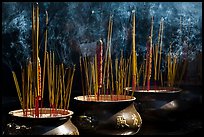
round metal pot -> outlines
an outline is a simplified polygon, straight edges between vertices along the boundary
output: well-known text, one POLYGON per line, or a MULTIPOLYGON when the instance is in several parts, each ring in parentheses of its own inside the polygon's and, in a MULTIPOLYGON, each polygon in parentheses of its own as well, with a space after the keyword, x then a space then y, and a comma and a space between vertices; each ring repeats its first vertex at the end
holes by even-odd
POLYGON ((180 104, 178 101, 180 95, 182 90, 178 88, 161 87, 156 89, 151 89, 147 91, 146 89, 138 89, 134 91, 133 92, 131 87, 126 87, 125 89, 128 95, 129 94, 133 94, 137 99, 135 102, 138 112, 140 113, 144 120, 153 121, 163 121, 172 120, 174 114, 176 114, 175 112, 180 108, 180 104))
POLYGON ((78 128, 80 133, 85 134, 106 135, 131 135, 135 134, 139 131, 142 124, 142 120, 134 105, 134 101, 136 98, 131 96, 121 95, 101 95, 97 97, 94 95, 90 95, 88 96, 78 96, 74 98, 75 103, 75 107, 74 112, 75 110, 75 115, 73 118, 73 122, 78 128))
POLYGON ((79 135, 78 129, 76 127, 71 121, 71 118, 73 114, 73 111, 63 109, 59 109, 45 108, 39 108, 40 113, 39 117, 35 117, 34 113, 35 109, 28 109, 26 112, 21 109, 8 112, 12 120, 7 126, 5 131, 5 135, 79 135), (53 112, 51 116, 51 111, 53 112))

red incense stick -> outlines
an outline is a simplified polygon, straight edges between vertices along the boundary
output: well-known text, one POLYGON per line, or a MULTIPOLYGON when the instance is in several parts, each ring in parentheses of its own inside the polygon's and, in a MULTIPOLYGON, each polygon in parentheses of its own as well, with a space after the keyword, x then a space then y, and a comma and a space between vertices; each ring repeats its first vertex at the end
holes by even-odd
POLYGON ((97 58, 97 62, 98 76, 98 87, 97 100, 99 100, 99 98, 102 86, 102 73, 103 59, 103 43, 101 39, 99 42, 99 43, 96 48, 97 58))

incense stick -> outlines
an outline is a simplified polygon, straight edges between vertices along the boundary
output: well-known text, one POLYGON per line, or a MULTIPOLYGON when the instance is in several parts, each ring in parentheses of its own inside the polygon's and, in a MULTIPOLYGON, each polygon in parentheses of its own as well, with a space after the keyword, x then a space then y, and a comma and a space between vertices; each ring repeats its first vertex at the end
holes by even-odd
MULTIPOLYGON (((154 57, 154 64, 155 68, 154 71, 155 69, 154 76, 154 80, 156 81, 158 76, 159 79, 159 72, 158 75, 157 77, 157 71, 158 71, 157 67, 158 63, 157 64, 158 60, 158 50, 159 50, 161 45, 159 44, 161 43, 160 40, 162 41, 161 38, 162 24, 162 20, 161 18, 160 24, 158 36, 158 41, 156 45, 155 44, 154 57)), ((161 56, 161 52, 160 50, 159 64, 159 70, 160 68, 161 56)))
POLYGON ((150 30, 151 34, 150 32, 149 43, 149 47, 148 62, 148 66, 147 70, 148 68, 147 73, 147 91, 149 91, 150 87, 150 80, 151 76, 152 62, 152 46, 153 48, 152 44, 153 30, 153 18, 152 16, 151 27, 151 32, 150 30))
POLYGON ((96 50, 97 58, 97 68, 98 66, 97 70, 98 76, 97 74, 98 79, 98 83, 96 84, 98 84, 98 88, 97 99, 99 100, 100 93, 102 88, 103 76, 102 77, 103 65, 103 44, 102 40, 99 40, 99 45, 97 45, 97 52, 96 50))
POLYGON ((115 94, 114 93, 114 82, 113 73, 112 64, 112 60, 110 60, 110 64, 111 78, 111 95, 115 94))
POLYGON ((81 76, 82 88, 83 97, 85 94, 84 91, 85 93, 84 88, 84 81, 82 67, 82 62, 81 64, 82 57, 80 55, 80 68, 81 76))
POLYGON ((136 53, 135 48, 136 50, 135 43, 135 11, 132 12, 133 16, 133 21, 132 36, 132 89, 133 93, 132 91, 132 97, 133 95, 133 94, 136 88, 136 53))
POLYGON ((21 96, 21 92, 19 86, 16 75, 14 71, 12 71, 13 77, 15 84, 18 96, 20 103, 21 107, 24 109, 23 101, 21 96))
POLYGON ((97 55, 95 55, 93 68, 96 68, 94 69, 95 71, 94 75, 96 76, 94 76, 95 80, 94 79, 95 83, 95 86, 94 93, 96 97, 99 93, 98 92, 99 88, 99 84, 98 80, 101 80, 97 77, 101 77, 100 76, 98 73, 100 73, 100 69, 99 72, 98 71, 98 64, 97 66, 98 62, 97 55))
MULTIPOLYGON (((160 42, 161 40, 159 47, 160 51, 158 52, 160 52, 159 57, 159 64, 158 65, 160 66, 158 67, 160 71, 161 67, 160 69, 161 64, 161 60, 162 48, 163 38, 162 40, 163 36, 163 27, 164 23, 163 22, 163 17, 161 20, 161 35, 160 42)), ((158 77, 159 79, 159 74, 161 73, 158 73, 158 77)))
MULTIPOLYGON (((71 93, 72 85, 75 71, 75 65, 74 65, 71 78, 70 83, 69 91, 68 94, 69 92, 68 103, 66 102, 65 106, 67 103, 67 107, 65 108, 69 109, 69 105, 71 93)), ((67 99, 66 98, 66 100, 67 100, 67 99)))
POLYGON ((44 36, 45 38, 44 54, 44 60, 43 65, 44 63, 43 69, 43 73, 42 86, 42 100, 44 95, 44 90, 45 78, 45 74, 46 62, 46 58, 47 44, 47 38, 48 28, 47 30, 48 22, 48 13, 46 10, 46 28, 44 36))
POLYGON ((21 71, 22 84, 22 95, 23 109, 23 113, 26 113, 24 112, 25 106, 25 88, 24 90, 25 82, 24 78, 25 79, 24 73, 24 69, 22 67, 21 69, 22 73, 21 71))
MULTIPOLYGON (((35 46, 36 50, 35 57, 36 55, 35 60, 36 58, 35 62, 36 66, 35 66, 36 68, 35 69, 36 73, 34 74, 36 74, 35 79, 36 77, 35 81, 36 79, 36 87, 37 97, 41 95, 38 94, 40 93, 39 90, 39 80, 38 82, 39 75, 38 68, 39 64, 38 59, 38 51, 39 47, 38 49, 39 44, 38 46, 39 38, 39 9, 38 4, 37 2, 36 9, 36 17, 35 15, 36 19, 36 48, 35 46)), ((39 117, 38 100, 37 100, 36 104, 34 105, 36 105, 35 110, 36 108, 36 116, 39 117)))
POLYGON ((132 64, 131 66, 132 58, 132 54, 130 54, 129 61, 130 61, 130 65, 128 67, 128 83, 127 81, 128 88, 130 86, 131 76, 131 72, 132 64))

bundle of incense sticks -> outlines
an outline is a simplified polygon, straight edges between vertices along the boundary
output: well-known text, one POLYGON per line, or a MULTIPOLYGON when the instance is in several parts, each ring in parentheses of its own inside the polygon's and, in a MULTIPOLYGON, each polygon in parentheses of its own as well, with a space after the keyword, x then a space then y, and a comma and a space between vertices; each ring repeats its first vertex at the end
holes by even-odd
POLYGON ((127 82, 130 82, 131 76, 130 78, 130 73, 132 72, 127 72, 131 70, 131 64, 130 66, 131 62, 130 61, 131 55, 129 59, 125 59, 123 56, 123 51, 121 51, 120 59, 118 60, 116 57, 115 64, 115 85, 116 95, 126 95, 126 92, 124 92, 124 88, 127 86, 130 86, 130 83, 127 82), (127 75, 128 73, 129 75, 127 75))
MULTIPOLYGON (((103 74, 103 85, 107 85, 102 87, 104 96, 106 91, 106 94, 108 94, 108 92, 111 92, 111 95, 113 91, 109 88, 111 88, 110 83, 110 78, 109 80, 110 74, 110 64, 112 63, 111 60, 111 46, 112 30, 113 20, 112 15, 110 15, 109 20, 108 31, 107 44, 107 48, 105 54, 103 74)), ((112 81, 113 83, 113 78, 112 81)), ((112 70, 112 67, 111 68, 112 70)))
MULTIPOLYGON (((121 52, 121 55, 119 61, 117 58, 115 61, 115 75, 113 75, 113 70, 108 80, 103 84, 101 84, 101 89, 107 88, 107 84, 110 87, 111 91, 100 93, 99 87, 99 82, 97 82, 97 79, 99 79, 99 75, 98 62, 97 56, 96 54, 94 58, 93 56, 93 61, 91 61, 90 57, 80 57, 80 68, 82 79, 82 88, 83 96, 87 95, 88 96, 87 99, 89 100, 91 99, 90 95, 95 95, 95 100, 105 100, 106 98, 105 94, 106 95, 110 95, 112 100, 112 95, 123 95, 127 94, 123 91, 124 89, 128 84, 128 79, 130 79, 130 75, 125 75, 128 73, 130 74, 130 72, 128 72, 130 70, 131 66, 130 58, 126 60, 126 59, 123 58, 123 52, 121 52), (103 95, 105 96, 102 97, 102 94, 103 95), (101 95, 100 97, 99 94, 101 95)), ((110 64, 106 64, 110 66, 110 73, 113 67, 112 60, 108 60, 110 64)), ((105 69, 105 67, 106 66, 102 65, 103 69, 105 69)))
MULTIPOLYGON (((181 75, 178 75, 178 85, 180 85, 182 80, 183 79, 185 75, 184 75, 187 69, 188 63, 187 59, 184 58, 181 62, 180 64, 179 62, 179 66, 181 67, 179 67, 181 70, 180 74, 178 70, 178 73, 181 75)), ((176 74, 177 74, 177 73, 176 72, 176 74)))
POLYGON ((49 98, 50 108, 52 108, 52 110, 50 114, 56 114, 56 111, 54 111, 58 108, 64 109, 68 109, 70 100, 72 86, 75 70, 75 64, 73 68, 64 68, 64 64, 62 63, 58 65, 56 64, 55 60, 55 56, 54 52, 48 52, 46 53, 47 63, 47 74, 48 82, 49 98), (67 83, 64 82, 67 81, 67 83), (66 74, 67 73, 69 74, 66 74))
POLYGON ((80 57, 80 67, 82 82, 82 88, 83 96, 87 95, 88 96, 87 100, 91 99, 88 97, 93 94, 97 96, 96 100, 100 100, 99 95, 103 95, 104 95, 103 100, 104 99, 106 99, 105 96, 106 95, 111 95, 111 99, 112 99, 112 95, 117 94, 117 95, 122 94, 124 94, 123 89, 126 85, 129 85, 130 81, 130 77, 131 69, 130 67, 131 55, 127 62, 123 57, 123 53, 121 51, 121 57, 119 62, 119 64, 117 58, 115 61, 115 66, 116 74, 114 79, 113 70, 113 65, 111 57, 111 46, 112 28, 113 22, 112 15, 110 15, 108 28, 107 49, 106 47, 104 62, 102 56, 103 52, 102 43, 101 39, 98 43, 96 50, 96 54, 93 60, 94 63, 92 63, 90 58, 86 56, 84 57, 80 57), (124 74, 129 73, 129 76, 124 74), (103 69, 103 74, 102 72, 103 69))
POLYGON ((146 45, 147 49, 146 57, 146 61, 145 76, 144 83, 142 84, 145 84, 145 79, 147 83, 147 91, 148 91, 150 87, 150 83, 151 73, 150 75, 151 70, 151 66, 150 65, 151 61, 149 60, 151 60, 150 56, 151 52, 150 39, 152 38, 149 37, 146 45))
POLYGON ((96 75, 95 71, 97 69, 97 65, 94 65, 97 64, 97 59, 96 56, 94 57, 94 61, 93 61, 94 63, 92 63, 87 56, 86 57, 80 57, 80 71, 81 71, 82 81, 83 96, 88 95, 88 98, 91 94, 95 94, 97 91, 96 90, 99 90, 95 88, 98 87, 98 83, 96 83, 96 81, 95 80, 97 79, 97 75, 96 75), (94 90, 92 90, 92 87, 93 87, 93 89, 95 89, 95 91, 94 90), (85 76, 85 78, 83 76, 85 76), (92 82, 94 82, 93 84, 92 82), (92 91, 94 91, 94 93, 92 91), (97 86, 96 85, 97 84, 97 86))
POLYGON ((39 56, 39 50, 38 46, 39 36, 39 8, 38 3, 33 4, 32 15, 32 58, 28 59, 25 66, 21 66, 21 72, 22 88, 20 89, 16 74, 13 70, 12 73, 16 88, 21 106, 23 110, 25 116, 27 116, 28 109, 30 109, 30 113, 33 117, 40 117, 42 112, 39 111, 39 107, 43 108, 43 102, 44 96, 43 98, 45 83, 46 69, 47 67, 47 73, 49 96, 49 102, 52 109, 49 115, 56 114, 56 110, 55 112, 54 109, 61 108, 68 109, 70 100, 72 86, 75 70, 75 66, 72 68, 67 68, 65 69, 63 64, 57 65, 56 66, 54 52, 47 52, 47 32, 48 18, 48 14, 46 11, 46 29, 44 33, 45 44, 44 53, 43 69, 43 73, 41 73, 41 64, 39 56), (42 74, 43 76, 42 81, 41 78, 42 74), (32 109, 30 108, 35 108, 31 110, 32 109))
MULTIPOLYGON (((43 98, 43 97, 44 93, 43 95, 44 89, 44 84, 45 78, 46 64, 45 66, 46 62, 46 58, 47 44, 47 37, 48 33, 47 35, 48 31, 48 27, 47 29, 48 23, 48 13, 46 10, 46 19, 45 24, 46 22, 46 27, 44 35, 45 40, 44 47, 44 57, 43 64, 44 64, 43 68, 43 72, 42 87, 42 100, 43 98)), ((42 105, 41 106, 42 108, 42 105)))
POLYGON ((160 74, 158 70, 160 69, 161 59, 162 44, 163 28, 163 18, 161 18, 158 37, 158 42, 153 48, 154 64, 154 75, 155 87, 155 91, 157 87, 157 80, 161 79, 159 78, 159 74, 160 74), (159 64, 158 61, 158 53, 159 55, 159 64), (160 54, 159 52, 160 50, 160 54))
POLYGON ((174 85, 176 75, 177 67, 178 66, 177 63, 177 58, 175 55, 172 59, 172 55, 171 48, 172 44, 170 44, 170 48, 168 49, 170 49, 168 54, 167 57, 167 69, 168 73, 167 74, 168 82, 167 82, 169 87, 173 87, 174 85), (172 60, 173 58, 173 62, 172 60))
MULTIPOLYGON (((113 65, 111 57, 111 46, 112 26, 113 25, 112 14, 109 19, 108 31, 107 46, 106 53, 105 51, 104 65, 102 65, 102 55, 101 57, 102 52, 100 46, 102 46, 102 42, 98 47, 96 53, 96 55, 93 60, 94 64, 90 61, 91 59, 85 56, 86 57, 80 57, 80 68, 82 80, 82 88, 83 96, 88 94, 88 99, 91 94, 95 94, 95 95, 99 96, 100 88, 103 90, 102 95, 111 95, 111 99, 113 94, 120 95, 125 93, 123 88, 130 85, 131 78, 130 76, 133 69, 135 72, 134 77, 136 83, 137 65, 136 55, 135 48, 135 20, 134 18, 133 37, 133 48, 134 46, 133 51, 129 58, 127 60, 123 58, 123 52, 121 51, 120 61, 116 57, 115 64, 115 75, 113 75, 113 65), (134 62, 134 68, 131 64, 131 61, 134 62), (101 83, 100 79, 103 79, 102 83, 101 83), (103 69, 103 75, 102 73, 101 69, 102 71, 103 69), (98 79, 98 82, 95 81, 98 79), (93 65, 96 64, 98 65, 93 65)), ((99 97, 96 98, 99 100, 99 97)))
POLYGON ((34 4, 33 6, 32 19, 32 48, 33 50, 32 55, 33 53, 32 59, 33 65, 33 69, 32 73, 34 81, 33 88, 34 86, 35 100, 35 116, 38 117, 39 117, 39 98, 41 97, 39 89, 39 80, 38 82, 39 76, 39 68, 38 70, 39 64, 39 60, 38 62, 39 56, 39 6, 37 2, 36 4, 36 8, 34 4))

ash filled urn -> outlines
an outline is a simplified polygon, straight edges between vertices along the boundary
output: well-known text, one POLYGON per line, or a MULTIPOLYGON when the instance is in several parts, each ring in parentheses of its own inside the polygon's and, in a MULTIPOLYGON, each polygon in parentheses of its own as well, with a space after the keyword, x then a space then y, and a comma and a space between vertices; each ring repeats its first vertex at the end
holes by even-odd
POLYGON ((40 113, 39 117, 35 117, 34 113, 36 109, 27 109, 26 112, 21 109, 8 112, 11 117, 12 121, 7 126, 4 134, 7 135, 79 135, 78 128, 77 130, 76 126, 72 123, 71 118, 73 114, 73 111, 63 109, 43 108, 39 108, 40 113))

